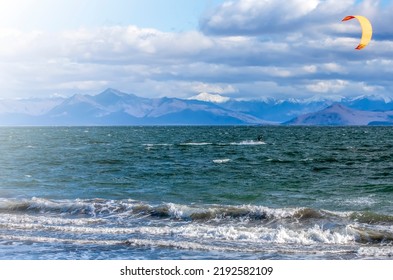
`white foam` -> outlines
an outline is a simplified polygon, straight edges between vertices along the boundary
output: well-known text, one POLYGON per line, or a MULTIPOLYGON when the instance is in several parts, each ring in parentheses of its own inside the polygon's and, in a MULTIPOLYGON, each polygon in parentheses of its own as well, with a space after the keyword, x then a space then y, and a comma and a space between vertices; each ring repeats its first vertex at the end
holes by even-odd
MULTIPOLYGON (((142 214, 150 215, 151 212, 158 212, 176 219, 184 219, 189 220, 193 214, 206 214, 206 218, 220 219, 224 217, 226 219, 231 217, 236 221, 238 216, 246 218, 259 216, 263 219, 277 219, 294 218, 299 211, 304 210, 304 208, 271 208, 263 206, 251 205, 217 205, 213 204, 209 205, 187 205, 168 203, 153 205, 148 204, 129 199, 125 200, 84 199, 68 200, 50 200, 41 198, 24 199, 20 200, 4 198, 0 200, 0 209, 6 210, 21 209, 18 213, 23 214, 25 209, 32 210, 36 213, 44 214, 48 217, 53 217, 53 214, 65 217, 72 214, 72 218, 76 218, 85 217, 90 219, 104 217, 114 217, 123 218, 138 217, 142 214)), ((336 212, 322 211, 328 214, 343 217, 349 217, 353 212, 336 212)), ((216 163, 224 163, 231 159, 221 159, 216 163)))
POLYGON ((355 242, 355 236, 347 233, 334 232, 329 229, 325 230, 318 225, 315 225, 313 228, 303 229, 299 231, 289 230, 282 227, 280 229, 274 237, 274 240, 279 243, 292 243, 305 245, 318 244, 351 244, 355 242))
MULTIPOLYGON (((54 233, 95 234, 103 234, 111 236, 121 234, 138 234, 147 239, 160 239, 170 237, 176 237, 175 240, 190 239, 196 239, 207 244, 213 242, 236 241, 236 244, 243 242, 258 244, 262 243, 271 244, 298 244, 302 245, 325 244, 352 244, 355 240, 355 236, 344 232, 334 232, 328 229, 325 230, 317 225, 310 228, 297 230, 285 228, 282 226, 275 228, 263 227, 259 225, 254 226, 201 224, 190 223, 182 226, 145 226, 132 228, 128 227, 97 227, 82 225, 84 226, 75 226, 76 223, 58 225, 30 223, 4 223, 0 223, 8 229, 35 231, 43 230, 54 233)), ((9 235, 6 239, 13 239, 13 235, 9 235)))
POLYGON ((178 219, 184 218, 185 216, 185 214, 184 213, 189 211, 189 207, 182 205, 177 205, 172 203, 168 203, 167 205, 168 209, 168 214, 172 217, 178 219))
POLYGON ((212 145, 212 143, 206 142, 185 142, 187 143, 182 143, 179 145, 194 146, 199 146, 212 145))
MULTIPOLYGON (((127 241, 129 246, 141 246, 146 247, 144 246, 161 247, 174 248, 186 250, 192 250, 213 251, 238 251, 238 248, 227 246, 215 246, 211 244, 202 244, 197 242, 185 241, 158 240, 133 239, 130 239, 127 241)), ((250 248, 242 248, 241 252, 242 251, 247 252, 255 252, 250 248)))
POLYGON ((26 236, 20 235, 16 236, 0 235, 0 239, 4 240, 19 241, 23 242, 44 243, 65 243, 83 245, 119 245, 124 243, 123 241, 115 240, 106 240, 84 239, 71 239, 51 237, 46 237, 34 236, 24 235, 26 236))
MULTIPOLYGON (((145 238, 130 238, 126 240, 102 239, 84 239, 79 237, 74 239, 72 238, 64 238, 22 235, 12 236, 4 235, 0 235, 0 239, 15 242, 44 243, 57 244, 61 243, 66 244, 72 244, 81 246, 88 245, 111 246, 123 246, 123 245, 135 247, 148 247, 155 248, 159 247, 186 250, 214 251, 219 252, 233 252, 252 253, 256 252, 273 253, 281 252, 285 254, 299 254, 303 253, 312 254, 335 253, 337 254, 348 253, 348 250, 333 250, 330 248, 323 248, 323 252, 320 248, 306 247, 301 248, 294 246, 290 246, 278 244, 267 245, 258 243, 254 247, 247 243, 243 244, 239 243, 232 245, 227 242, 203 242, 204 240, 199 237, 198 241, 182 240, 155 239, 145 238)), ((389 256, 388 252, 385 256, 389 256)))
POLYGON ((230 159, 227 158, 223 159, 214 159, 213 162, 214 163, 220 164, 229 162, 232 160, 230 159))
POLYGON ((150 150, 156 147, 168 147, 173 146, 173 144, 165 143, 155 144, 151 144, 147 143, 149 144, 141 144, 147 148, 144 149, 149 150, 150 150))
POLYGON ((188 218, 192 216, 192 214, 211 214, 211 216, 216 215, 216 220, 219 221, 223 216, 231 216, 231 213, 244 213, 246 219, 248 215, 265 217, 271 219, 277 219, 290 218, 294 216, 301 208, 271 208, 263 206, 247 205, 240 205, 236 206, 222 205, 194 205, 190 206, 171 203, 168 203, 163 205, 168 208, 168 213, 171 217, 180 219, 181 218, 188 218))
POLYGON ((76 225, 81 226, 86 225, 99 224, 104 223, 105 220, 100 218, 91 218, 67 219, 59 217, 38 216, 34 215, 28 215, 0 214, 0 224, 4 225, 5 228, 13 224, 17 225, 20 227, 23 225, 35 224, 38 225, 76 225))
POLYGON ((381 246, 379 247, 362 247, 358 249, 357 253, 362 256, 371 257, 393 257, 393 248, 389 246, 383 247, 385 246, 381 246))
POLYGON ((245 205, 244 208, 254 213, 262 215, 266 215, 269 218, 289 218, 293 217, 295 213, 296 213, 303 208, 280 208, 274 209, 276 208, 270 208, 263 206, 245 205))
POLYGON ((371 206, 377 203, 375 199, 370 196, 366 197, 359 197, 355 198, 347 199, 342 202, 345 204, 353 205, 366 206, 371 206))
POLYGON ((165 143, 152 144, 146 143, 148 144, 143 144, 141 145, 149 147, 160 146, 173 146, 173 144, 165 143))
POLYGON ((232 145, 264 145, 267 143, 263 141, 246 140, 239 142, 235 142, 229 143, 232 145))
POLYGON ((176 233, 191 238, 203 238, 207 242, 227 240, 228 241, 232 241, 252 243, 258 244, 262 243, 269 244, 293 244, 304 245, 327 244, 352 244, 355 240, 355 236, 350 234, 338 232, 334 232, 330 230, 325 230, 316 225, 312 228, 295 230, 282 227, 272 228, 258 226, 250 227, 236 225, 219 226, 193 225, 181 229, 181 232, 176 233))
POLYGON ((137 203, 131 200, 122 200, 118 201, 97 199, 91 200, 83 200, 79 199, 73 200, 51 200, 33 197, 32 199, 24 199, 20 200, 12 199, 0 199, 0 209, 8 210, 19 209, 25 209, 34 211, 43 214, 53 213, 63 215, 84 215, 92 217, 96 217, 98 215, 105 215, 126 213, 130 213, 137 203))
POLYGON ((205 242, 220 241, 232 241, 252 243, 258 244, 262 243, 271 244, 295 244, 304 245, 327 244, 353 244, 355 241, 355 236, 344 232, 335 232, 328 229, 324 229, 317 225, 310 228, 297 230, 285 228, 282 226, 275 228, 256 226, 251 227, 235 225, 225 225, 221 226, 207 225, 193 225, 195 224, 171 229, 171 234, 180 235, 189 238, 202 238, 205 242))
POLYGON ((150 235, 169 236, 175 236, 179 238, 195 239, 202 240, 208 244, 212 242, 235 241, 237 245, 240 242, 246 242, 249 244, 293 244, 304 245, 327 244, 353 244, 355 241, 355 236, 344 232, 334 232, 328 229, 325 230, 317 225, 313 227, 306 229, 295 230, 282 227, 276 228, 272 228, 257 226, 250 227, 235 225, 221 225, 223 226, 200 224, 190 224, 178 227, 142 227, 135 230, 146 236, 150 235))
POLYGON ((168 208, 169 215, 174 218, 188 218, 192 216, 192 214, 211 214, 211 216, 217 215, 215 218, 218 222, 224 216, 231 216, 231 213, 239 214, 244 213, 246 220, 249 215, 254 216, 258 216, 265 217, 269 219, 279 219, 292 218, 298 211, 304 208, 271 208, 263 206, 249 205, 240 205, 236 206, 222 205, 194 205, 190 206, 171 203, 168 203, 163 205, 168 208))
MULTIPOLYGON (((181 205, 172 203, 160 204, 155 206, 131 200, 73 200, 55 201, 39 198, 34 198, 27 201, 29 205, 45 209, 43 213, 29 215, 29 213, 5 213, 0 216, 0 228, 5 229, 10 232, 27 233, 34 232, 38 235, 44 233, 56 241, 56 236, 61 236, 65 233, 76 235, 83 234, 91 234, 95 238, 117 239, 117 235, 134 235, 141 243, 152 244, 148 242, 169 242, 167 246, 179 242, 197 240, 198 244, 192 242, 187 245, 208 248, 214 243, 218 247, 231 245, 235 248, 249 246, 254 249, 263 244, 271 246, 278 244, 283 246, 292 245, 324 245, 328 244, 349 245, 355 244, 359 233, 349 226, 332 229, 326 229, 319 225, 303 225, 295 220, 296 214, 305 208, 281 208, 275 209, 262 206, 248 205, 233 206, 211 205, 181 205), (141 219, 130 227, 130 218, 140 218, 136 215, 142 214, 148 216, 153 210, 162 211, 164 216, 168 215, 170 219, 141 219), (87 209, 92 212, 87 216, 82 216, 57 215, 57 209, 66 208, 66 213, 87 209), (45 212, 53 207, 56 211, 54 216, 45 212), (97 219, 97 213, 111 214, 97 219), (262 223, 252 219, 256 216, 261 216, 262 223), (201 214, 201 219, 193 219, 196 214, 201 214), (289 218, 288 223, 279 220, 289 218), (265 218, 270 222, 264 222, 265 218), (172 241, 167 241, 168 237, 172 241)), ((0 207, 3 208, 8 203, 15 203, 15 200, 0 199, 0 207)), ((10 233, 6 239, 13 240, 14 236, 10 233)))
MULTIPOLYGON (((10 235, 0 235, 1 240, 41 243, 55 243, 104 245, 116 245, 123 244, 126 237, 128 241, 127 245, 134 246, 165 247, 192 250, 204 250, 244 252, 264 251, 268 248, 280 248, 285 251, 305 245, 323 246, 328 245, 353 245, 355 241, 355 234, 344 229, 335 231, 316 225, 312 227, 296 229, 282 226, 276 227, 263 226, 259 223, 247 223, 231 222, 223 224, 211 221, 207 223, 195 222, 173 221, 166 223, 150 223, 139 226, 119 226, 121 223, 98 219, 93 219, 97 222, 102 222, 97 226, 90 220, 94 218, 82 219, 68 219, 64 218, 21 215, 22 216, 5 214, 0 216, 0 228, 9 231, 10 235), (85 240, 83 236, 90 236, 91 238, 85 240)), ((170 214, 176 217, 188 216, 190 211, 195 213, 195 209, 172 204, 167 206, 170 214)))

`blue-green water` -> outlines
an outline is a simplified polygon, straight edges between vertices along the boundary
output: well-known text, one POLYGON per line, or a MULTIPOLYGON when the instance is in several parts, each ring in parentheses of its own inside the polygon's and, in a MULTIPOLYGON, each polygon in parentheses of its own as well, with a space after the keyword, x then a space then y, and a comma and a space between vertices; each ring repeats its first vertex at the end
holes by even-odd
POLYGON ((387 127, 241 127, 30 127, 0 128, 0 258, 5 259, 370 259, 393 259, 393 128, 387 127), (261 135, 264 140, 256 140, 261 135))

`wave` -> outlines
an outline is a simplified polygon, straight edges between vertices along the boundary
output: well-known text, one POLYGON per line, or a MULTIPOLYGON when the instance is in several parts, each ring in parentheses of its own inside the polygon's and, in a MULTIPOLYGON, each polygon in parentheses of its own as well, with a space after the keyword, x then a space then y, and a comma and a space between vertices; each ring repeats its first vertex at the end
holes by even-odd
POLYGON ((207 142, 184 142, 186 143, 181 143, 178 145, 183 146, 202 146, 213 145, 213 143, 207 142))
POLYGON ((161 143, 155 144, 145 143, 147 144, 142 144, 142 146, 144 146, 146 150, 157 149, 155 148, 169 147, 173 146, 173 144, 165 143, 161 143))
MULTIPOLYGON (((49 243, 52 248, 56 244, 62 248, 73 248, 69 246, 91 249, 84 250, 88 259, 89 252, 92 248, 101 252, 109 252, 113 250, 119 251, 125 249, 127 253, 127 259, 130 258, 130 250, 136 249, 138 251, 143 250, 147 250, 147 256, 145 252, 143 257, 148 257, 152 251, 163 250, 170 250, 171 254, 169 258, 173 259, 178 250, 185 250, 197 252, 206 258, 205 252, 214 255, 221 255, 220 259, 230 257, 229 253, 244 258, 244 254, 250 254, 253 258, 257 257, 255 253, 276 258, 279 256, 319 256, 322 258, 336 258, 339 256, 351 256, 352 259, 358 256, 374 256, 391 257, 392 250, 388 248, 368 247, 363 247, 359 249, 350 244, 346 244, 338 246, 331 244, 306 244, 306 245, 290 243, 291 244, 279 243, 249 242, 239 241, 231 242, 219 240, 214 240, 204 239, 200 237, 196 239, 185 239, 179 240, 164 238, 136 237, 131 237, 123 239, 108 238, 100 239, 79 236, 75 238, 59 237, 37 236, 19 235, 9 236, 0 234, 0 237, 2 245, 7 244, 29 245, 34 244, 38 247, 40 242, 44 246, 49 243), (220 254, 219 252, 225 253, 225 255, 220 254)), ((74 258, 68 251, 62 255, 61 259, 74 258)), ((159 258, 163 258, 162 254, 159 258)))
POLYGON ((110 245, 112 246, 117 245, 124 244, 124 241, 110 240, 103 240, 81 239, 71 239, 54 237, 36 236, 12 236, 12 237, 5 235, 0 235, 0 239, 7 240, 12 240, 13 242, 18 241, 18 242, 37 243, 61 243, 65 244, 88 245, 110 245))
POLYGON ((243 140, 245 141, 235 142, 229 143, 232 145, 266 145, 266 142, 262 141, 248 140, 243 140))
POLYGON ((318 225, 307 228, 293 229, 287 227, 281 226, 271 228, 258 225, 249 226, 242 224, 236 226, 232 225, 199 224, 191 223, 176 225, 166 225, 162 226, 154 225, 131 227, 122 227, 110 225, 104 226, 65 224, 54 224, 53 220, 47 219, 46 223, 21 223, 20 221, 15 223, 1 223, 1 228, 17 234, 3 235, 2 239, 13 240, 21 240, 20 238, 27 240, 39 242, 36 238, 41 232, 44 236, 53 235, 52 239, 59 238, 58 243, 68 236, 68 240, 76 239, 78 240, 83 236, 93 236, 100 240, 104 239, 117 238, 120 240, 132 236, 146 240, 198 240, 206 244, 233 244, 234 248, 239 243, 246 243, 253 247, 257 247, 262 244, 294 244, 305 245, 328 244, 351 244, 357 239, 355 231, 347 231, 343 229, 337 230, 326 229, 318 225))
POLYGON ((301 219, 305 217, 316 217, 322 215, 320 211, 304 208, 283 208, 275 209, 262 206, 248 205, 231 206, 223 205, 184 205, 172 203, 165 203, 154 205, 130 199, 122 200, 89 199, 61 200, 54 200, 32 197, 34 198, 21 200, 13 199, 4 199, 0 200, 0 212, 5 213, 15 213, 58 214, 76 216, 94 217, 119 216, 139 216, 159 218, 170 218, 176 220, 192 220, 196 221, 200 220, 239 219, 259 220, 291 218, 301 219))
POLYGON ((151 247, 155 244, 169 242, 187 242, 184 244, 194 244, 196 239, 203 246, 215 245, 222 249, 226 246, 238 251, 246 245, 255 250, 262 246, 270 246, 271 244, 312 246, 329 245, 352 246, 359 244, 392 245, 393 241, 393 217, 388 215, 364 212, 336 212, 307 208, 272 208, 254 205, 182 205, 171 203, 165 203, 154 205, 133 200, 106 200, 102 199, 52 200, 41 198, 24 199, 0 199, 0 233, 2 240, 30 242, 46 242, 45 237, 52 238, 57 242, 72 242, 68 240, 78 240, 83 236, 90 236, 98 241, 111 240, 117 244, 123 242, 133 245, 151 242, 151 247), (143 240, 137 243, 129 240, 143 240))
POLYGON ((349 217, 353 220, 361 223, 372 224, 393 224, 393 216, 388 215, 384 214, 376 213, 368 211, 363 211, 365 212, 354 212, 349 215, 349 217))
POLYGON ((209 142, 184 142, 176 144, 166 143, 158 143, 154 144, 150 143, 142 144, 144 146, 148 148, 150 148, 162 146, 175 146, 173 145, 182 146, 212 146, 210 145, 217 146, 238 145, 238 146, 257 145, 266 145, 267 143, 263 141, 249 140, 242 140, 244 141, 234 142, 227 142, 229 143, 221 142, 217 143, 209 142))
POLYGON ((51 214, 58 214, 76 216, 84 216, 93 217, 126 212, 130 210, 132 205, 126 201, 118 201, 99 199, 94 199, 84 200, 80 199, 70 200, 54 200, 32 197, 34 198, 21 200, 13 199, 0 199, 0 212, 5 213, 19 212, 24 213, 51 214))
POLYGON ((146 143, 148 144, 141 144, 144 146, 148 147, 163 146, 173 146, 173 144, 165 143, 152 144, 146 143))
POLYGON ((357 236, 353 232, 343 229, 339 231, 329 230, 317 225, 307 228, 297 230, 283 227, 272 228, 258 226, 248 227, 243 225, 237 226, 224 225, 220 226, 208 224, 188 224, 180 226, 147 226, 130 228, 124 227, 61 226, 57 225, 23 224, 8 224, 10 234, 0 234, 1 242, 22 242, 30 244, 35 243, 66 244, 82 245, 117 246, 148 247, 153 248, 160 247, 190 250, 221 251, 246 252, 263 252, 268 250, 275 251, 279 250, 286 251, 301 251, 319 248, 318 252, 352 248, 357 242, 357 236))
MULTIPOLYGON (((169 218, 175 220, 193 221, 220 220, 229 220, 258 221, 265 220, 269 221, 286 219, 287 220, 301 221, 312 220, 335 220, 344 223, 348 221, 359 223, 381 225, 393 225, 393 216, 384 214, 367 211, 359 212, 337 212, 320 209, 316 209, 304 207, 296 208, 270 208, 265 206, 255 205, 225 205, 211 204, 201 205, 195 204, 187 205, 172 203, 151 204, 144 202, 131 199, 118 200, 96 199, 54 200, 34 197, 29 199, 12 199, 4 198, 0 199, 0 213, 27 213, 47 215, 61 214, 63 216, 94 218, 119 217, 127 217, 131 216, 138 217, 169 218)), ((222 162, 228 162, 223 158, 222 162)))
POLYGON ((360 243, 375 244, 393 244, 393 233, 391 228, 387 228, 381 227, 370 228, 366 226, 352 225, 350 225, 349 228, 356 236, 356 241, 360 243))

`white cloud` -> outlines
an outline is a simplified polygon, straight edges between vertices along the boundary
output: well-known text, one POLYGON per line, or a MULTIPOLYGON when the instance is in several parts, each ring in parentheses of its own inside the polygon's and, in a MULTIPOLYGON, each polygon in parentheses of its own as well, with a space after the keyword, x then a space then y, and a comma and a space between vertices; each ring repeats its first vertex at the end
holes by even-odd
POLYGON ((74 81, 62 83, 59 83, 58 86, 59 90, 65 89, 68 90, 68 89, 84 91, 88 90, 89 91, 99 91, 103 87, 107 87, 108 85, 108 81, 104 81, 94 80, 87 81, 81 80, 83 81, 74 81))
POLYGON ((325 63, 321 68, 329 72, 343 73, 345 71, 343 66, 338 64, 339 63, 332 62, 328 62, 330 63, 325 63))
POLYGON ((310 0, 306 1, 300 0, 267 0, 263 1, 257 0, 239 0, 235 1, 226 2, 220 6, 211 14, 206 15, 201 22, 201 27, 206 33, 221 34, 273 34, 277 32, 284 33, 296 32, 304 29, 308 30, 320 27, 328 23, 332 23, 336 20, 335 15, 343 13, 353 7, 355 2, 354 0, 343 0, 339 1, 333 0, 310 0))
POLYGON ((368 85, 364 83, 361 83, 360 86, 364 92, 371 93, 369 92, 374 92, 378 93, 379 92, 384 91, 384 87, 382 86, 378 86, 368 85))
POLYGON ((305 87, 310 91, 318 93, 335 93, 339 92, 345 88, 348 84, 348 81, 340 80, 326 80, 322 81, 317 81, 310 84, 305 87))
POLYGON ((308 90, 317 94, 323 94, 326 96, 345 96, 350 97, 362 95, 367 95, 374 94, 383 95, 383 93, 386 93, 386 88, 380 85, 375 85, 364 82, 341 80, 325 80, 321 81, 315 81, 304 86, 308 90))
POLYGON ((202 92, 225 94, 238 98, 260 98, 264 96, 308 96, 318 94, 348 95, 355 91, 359 94, 373 92, 389 95, 393 89, 392 75, 393 33, 386 25, 393 23, 388 13, 393 12, 393 5, 383 7, 376 1, 364 1, 359 4, 351 0, 312 0, 308 1, 292 0, 240 0, 226 2, 200 20, 202 31, 174 32, 164 32, 156 29, 133 26, 110 26, 71 29, 58 32, 42 31, 24 31, 14 28, 0 29, 0 94, 12 96, 68 95, 76 93, 97 93, 107 86, 149 97, 173 96, 186 98, 202 92), (341 19, 349 12, 368 13, 374 24, 374 39, 367 48, 361 51, 354 50, 359 40, 359 27, 355 23, 341 23, 341 19), (382 20, 378 14, 384 15, 382 20))
POLYGON ((309 73, 316 73, 318 69, 316 65, 305 65, 304 67, 303 65, 303 70, 309 73))
POLYGON ((306 1, 298 0, 288 0, 284 1, 270 0, 240 0, 234 1, 226 2, 216 9, 212 15, 207 15, 202 22, 202 27, 207 33, 216 32, 228 34, 232 34, 248 32, 255 34, 286 28, 295 23, 301 18, 315 10, 318 5, 319 0, 310 0, 306 1))
POLYGON ((213 93, 218 94, 225 94, 238 92, 238 91, 234 86, 230 85, 209 84, 207 84, 209 83, 196 83, 192 85, 191 84, 190 89, 198 93, 205 92, 213 93))

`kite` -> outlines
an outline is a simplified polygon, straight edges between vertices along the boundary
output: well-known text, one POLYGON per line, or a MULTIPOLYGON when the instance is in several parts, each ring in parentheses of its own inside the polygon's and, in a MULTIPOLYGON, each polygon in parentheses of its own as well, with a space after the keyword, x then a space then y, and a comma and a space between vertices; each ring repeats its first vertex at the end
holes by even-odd
POLYGON ((347 21, 356 18, 360 23, 362 30, 362 35, 361 40, 359 44, 356 48, 358 50, 360 50, 367 46, 371 39, 372 35, 372 27, 370 22, 367 18, 363 16, 356 15, 354 16, 347 16, 341 21, 347 21))

